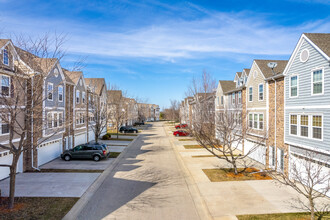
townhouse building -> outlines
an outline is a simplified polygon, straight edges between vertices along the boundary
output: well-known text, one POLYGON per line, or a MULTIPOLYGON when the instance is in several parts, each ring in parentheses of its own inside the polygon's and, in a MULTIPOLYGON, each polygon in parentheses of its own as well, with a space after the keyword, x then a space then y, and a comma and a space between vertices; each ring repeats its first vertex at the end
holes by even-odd
POLYGON ((74 84, 73 95, 74 100, 73 103, 73 121, 71 122, 73 125, 73 132, 72 147, 82 144, 87 142, 87 123, 86 118, 87 100, 86 98, 87 88, 83 74, 81 71, 70 71, 66 73, 68 74, 68 76, 74 84))
MULTIPOLYGON (((93 92, 96 96, 95 95, 93 100, 95 100, 94 102, 89 109, 94 109, 93 116, 88 119, 90 120, 87 120, 88 126, 89 124, 88 135, 90 140, 94 140, 95 138, 94 139, 95 133, 94 135, 95 129, 93 132, 93 124, 98 123, 101 125, 101 129, 100 134, 101 136, 107 133, 107 128, 106 123, 108 115, 107 113, 108 111, 108 104, 107 106, 108 100, 106 83, 104 78, 85 78, 86 85, 91 88, 93 88, 93 92), (94 115, 97 115, 95 114, 99 114, 98 117, 100 118, 95 118, 94 115), (103 126, 103 121, 105 122, 103 126)), ((92 98, 91 101, 92 102, 92 98)))
POLYGON ((311 160, 315 162, 320 162, 329 168, 330 158, 330 148, 329 144, 330 138, 330 85, 330 34, 310 33, 302 34, 294 50, 284 71, 284 88, 285 92, 284 97, 284 145, 288 150, 290 155, 289 159, 293 161, 306 160, 311 160))
MULTIPOLYGON (((25 84, 31 75, 22 71, 28 69, 26 65, 22 63, 12 42, 10 39, 0 39, 0 81, 1 85, 0 90, 0 115, 1 113, 0 122, 0 144, 9 147, 9 137, 10 133, 9 124, 12 115, 16 114, 15 126, 20 126, 24 128, 26 124, 25 120, 26 102, 25 97, 19 94, 24 94, 25 87, 20 85, 25 84), (12 103, 17 101, 17 111, 11 108, 12 103), (21 65, 18 65, 19 61, 21 65)), ((11 164, 13 156, 7 149, 0 148, 0 164, 11 164)), ((26 165, 23 161, 23 155, 18 159, 17 172, 23 172, 26 165)), ((6 178, 10 172, 7 167, 0 167, 0 179, 6 178)), ((21 140, 18 134, 13 134, 12 143, 16 145, 21 140)), ((25 140, 27 144, 29 140, 25 140)))

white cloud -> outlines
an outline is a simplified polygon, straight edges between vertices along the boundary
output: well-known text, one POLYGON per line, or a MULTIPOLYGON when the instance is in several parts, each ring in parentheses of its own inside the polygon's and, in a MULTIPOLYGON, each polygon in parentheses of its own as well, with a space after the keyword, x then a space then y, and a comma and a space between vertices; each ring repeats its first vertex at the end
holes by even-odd
POLYGON ((260 16, 251 17, 251 13, 212 13, 201 8, 197 9, 207 15, 200 19, 190 21, 170 19, 164 21, 157 25, 142 27, 124 32, 113 32, 109 27, 109 30, 99 29, 99 27, 68 21, 53 20, 49 18, 43 21, 24 18, 25 22, 22 24, 22 18, 4 17, 1 19, 5 25, 8 32, 16 32, 18 31, 36 34, 51 30, 56 30, 69 34, 68 50, 72 53, 117 57, 160 58, 170 62, 176 62, 176 59, 185 58, 198 58, 210 56, 222 55, 227 53, 244 54, 287 55, 291 53, 301 33, 306 32, 327 32, 330 28, 330 24, 329 20, 318 20, 294 26, 287 27, 273 24, 269 21, 260 16))

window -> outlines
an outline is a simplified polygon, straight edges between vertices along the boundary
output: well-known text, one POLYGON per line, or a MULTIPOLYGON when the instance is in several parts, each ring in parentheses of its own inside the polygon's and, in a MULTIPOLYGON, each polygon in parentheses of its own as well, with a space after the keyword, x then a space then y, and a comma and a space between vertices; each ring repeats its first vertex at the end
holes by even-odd
POLYGON ((261 129, 262 131, 263 127, 263 114, 259 114, 259 129, 261 129))
POLYGON ((47 122, 48 128, 52 128, 52 113, 48 113, 47 116, 47 122))
POLYGON ((85 103, 85 92, 82 92, 82 103, 85 103))
POLYGON ((322 139, 322 116, 313 115, 313 121, 312 126, 313 138, 320 139, 322 139))
POLYGON ((290 134, 295 135, 297 135, 297 115, 290 115, 290 134))
POLYGON ((280 162, 279 166, 281 167, 279 167, 282 172, 284 169, 284 151, 281 149, 279 149, 280 155, 278 155, 280 159, 279 163, 280 162))
POLYGON ((232 104, 235 104, 235 93, 232 93, 232 104))
POLYGON ((47 96, 48 100, 51 100, 52 102, 53 98, 53 84, 52 83, 48 83, 47 90, 47 96))
POLYGON ((63 124, 63 113, 59 113, 58 115, 59 119, 59 126, 61 127, 63 124))
POLYGON ((9 59, 8 52, 5 48, 3 51, 3 62, 5 65, 9 65, 9 59))
POLYGON ((78 112, 76 115, 76 124, 80 124, 80 116, 78 112))
POLYGON ((290 79, 290 97, 297 97, 298 95, 298 76, 292 76, 290 79))
POLYGON ((301 136, 308 137, 308 115, 301 115, 300 117, 301 117, 300 121, 300 125, 301 133, 300 131, 301 136))
POLYGON ((59 86, 58 89, 58 101, 62 102, 63 100, 63 86, 59 86))
POLYGON ((80 103, 80 91, 78 90, 76 90, 76 103, 80 103))
POLYGON ((263 89, 264 91, 263 87, 264 89, 263 84, 260 84, 259 87, 259 101, 262 101, 264 98, 264 92, 263 89))
POLYGON ((254 128, 257 129, 258 129, 258 114, 254 114, 254 128))
POLYGON ((222 95, 221 97, 221 105, 225 104, 224 103, 224 99, 222 95))
POLYGON ((10 78, 7 76, 2 75, 1 78, 1 95, 4 96, 9 96, 9 90, 10 82, 10 78))
POLYGON ((242 102, 241 90, 240 92, 239 90, 238 95, 238 103, 241 104, 242 102))
POLYGON ((313 78, 312 76, 313 80, 312 80, 313 85, 312 94, 322 94, 323 92, 323 74, 322 70, 315 70, 317 71, 313 71, 313 78))
POLYGON ((251 87, 249 87, 249 101, 252 102, 253 98, 253 88, 251 87))
POLYGON ((8 134, 9 132, 9 117, 6 117, 5 120, 1 120, 1 134, 8 134))
POLYGON ((253 115, 251 114, 249 114, 249 127, 252 128, 253 126, 253 115))
POLYGON ((53 119, 54 123, 53 122, 55 129, 58 125, 58 117, 57 119, 58 114, 56 113, 54 113, 54 115, 53 119))

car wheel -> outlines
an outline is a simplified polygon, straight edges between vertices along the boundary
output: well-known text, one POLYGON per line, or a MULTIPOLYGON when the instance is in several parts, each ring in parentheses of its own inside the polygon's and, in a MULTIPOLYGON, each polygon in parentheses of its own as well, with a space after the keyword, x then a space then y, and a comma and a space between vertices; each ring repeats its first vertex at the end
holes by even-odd
POLYGON ((93 160, 97 162, 98 161, 100 160, 100 156, 96 155, 93 157, 93 160))
POLYGON ((69 155, 65 155, 64 158, 65 161, 70 161, 71 160, 71 156, 69 155))
POLYGON ((181 135, 177 134, 175 135, 178 137, 181 135))

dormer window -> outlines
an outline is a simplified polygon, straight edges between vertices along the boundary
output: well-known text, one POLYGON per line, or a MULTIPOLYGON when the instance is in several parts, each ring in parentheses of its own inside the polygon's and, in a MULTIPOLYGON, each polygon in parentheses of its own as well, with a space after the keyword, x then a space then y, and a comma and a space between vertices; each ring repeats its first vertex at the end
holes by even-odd
POLYGON ((8 52, 5 48, 3 51, 3 62, 5 65, 9 65, 9 59, 8 52))
POLYGON ((85 103, 85 92, 82 92, 82 103, 85 103))

